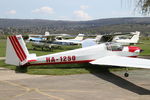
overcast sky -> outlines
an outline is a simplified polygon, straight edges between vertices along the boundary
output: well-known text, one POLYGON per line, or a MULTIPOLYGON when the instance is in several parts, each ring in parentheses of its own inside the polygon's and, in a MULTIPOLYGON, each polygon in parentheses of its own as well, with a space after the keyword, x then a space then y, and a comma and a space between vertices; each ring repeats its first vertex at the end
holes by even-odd
POLYGON ((89 20, 106 18, 131 17, 139 17, 143 16, 136 12, 134 12, 135 5, 134 1, 137 1, 135 0, 0 0, 0 18, 10 18, 29 19, 40 19, 59 20, 71 20, 75 21, 84 20, 89 20))

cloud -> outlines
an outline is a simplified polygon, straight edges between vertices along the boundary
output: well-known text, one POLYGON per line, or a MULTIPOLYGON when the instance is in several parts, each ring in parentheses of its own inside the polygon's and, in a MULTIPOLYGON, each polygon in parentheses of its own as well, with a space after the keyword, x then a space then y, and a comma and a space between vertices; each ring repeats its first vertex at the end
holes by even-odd
POLYGON ((81 5, 80 8, 81 9, 83 10, 89 8, 89 6, 85 5, 81 5))
POLYGON ((91 16, 87 15, 89 14, 82 10, 77 10, 75 11, 74 12, 74 13, 76 17, 81 19, 82 20, 90 20, 91 18, 91 16))
POLYGON ((16 10, 9 10, 9 11, 5 13, 13 15, 17 13, 16 10))
POLYGON ((45 6, 40 8, 39 8, 32 11, 34 13, 39 13, 50 14, 54 13, 54 12, 53 8, 47 7, 49 6, 45 6))
POLYGON ((80 9, 79 10, 75 10, 73 13, 77 19, 78 20, 91 20, 92 18, 85 10, 90 7, 87 5, 80 5, 80 9))

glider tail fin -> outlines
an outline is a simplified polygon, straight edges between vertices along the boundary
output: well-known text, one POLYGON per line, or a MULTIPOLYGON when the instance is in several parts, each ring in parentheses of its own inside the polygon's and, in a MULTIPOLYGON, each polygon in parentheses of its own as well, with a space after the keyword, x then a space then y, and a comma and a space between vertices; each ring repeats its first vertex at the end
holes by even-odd
POLYGON ((78 34, 75 39, 76 40, 83 40, 84 38, 84 34, 78 34))
POLYGON ((5 63, 8 64, 15 65, 17 66, 26 64, 28 62, 27 58, 29 54, 28 49, 27 51, 26 45, 21 35, 14 35, 16 36, 11 36, 7 37, 7 41, 6 54, 6 59, 5 63))
POLYGON ((138 43, 140 35, 140 33, 141 32, 137 31, 133 33, 133 38, 132 36, 131 41, 133 41, 133 43, 138 43))

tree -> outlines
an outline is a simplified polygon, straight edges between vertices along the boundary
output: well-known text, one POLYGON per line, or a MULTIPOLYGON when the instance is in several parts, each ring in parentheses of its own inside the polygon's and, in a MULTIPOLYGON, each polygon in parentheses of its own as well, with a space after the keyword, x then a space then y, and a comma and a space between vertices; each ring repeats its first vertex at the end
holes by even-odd
POLYGON ((150 0, 140 0, 136 3, 138 3, 138 8, 140 8, 141 13, 147 15, 150 13, 150 0))

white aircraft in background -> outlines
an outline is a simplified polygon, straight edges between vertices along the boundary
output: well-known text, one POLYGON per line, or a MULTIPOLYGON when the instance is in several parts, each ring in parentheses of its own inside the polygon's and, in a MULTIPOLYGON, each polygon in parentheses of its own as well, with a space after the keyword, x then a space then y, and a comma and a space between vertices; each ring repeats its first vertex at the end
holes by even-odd
POLYGON ((79 34, 73 39, 63 39, 63 37, 67 37, 70 35, 64 34, 49 34, 49 32, 45 32, 45 35, 29 35, 28 41, 39 42, 47 40, 48 37, 53 38, 51 37, 55 37, 53 42, 54 44, 67 45, 81 44, 81 42, 84 38, 84 34, 79 34))
POLYGON ((45 32, 45 35, 29 35, 28 41, 32 41, 37 42, 44 40, 46 40, 46 37, 50 35, 49 32, 45 32))
POLYGON ((53 43, 65 45, 72 45, 77 44, 81 44, 83 39, 84 39, 84 34, 79 34, 73 39, 69 39, 57 38, 56 36, 56 39, 53 43))
MULTIPOLYGON (((8 64, 19 66, 21 68, 28 66, 39 65, 59 64, 81 63, 89 63, 99 65, 105 65, 112 66, 127 67, 146 68, 150 68, 150 60, 138 58, 134 58, 138 56, 141 50, 139 47, 131 46, 124 46, 120 45, 117 43, 104 43, 97 45, 87 47, 73 50, 63 52, 52 54, 45 55, 41 56, 36 56, 36 54, 29 54, 24 41, 21 35, 17 35, 15 36, 9 36, 7 39, 6 59, 5 63, 8 64)), ((125 76, 128 77, 128 73, 125 73, 125 76)))
POLYGON ((109 35, 98 35, 95 39, 96 43, 113 42, 117 42, 122 44, 123 45, 137 44, 139 40, 140 34, 140 32, 138 31, 135 32, 125 33, 108 34, 109 35))
POLYGON ((52 37, 53 36, 58 37, 62 37, 60 38, 65 37, 72 37, 68 34, 50 34, 49 32, 45 32, 45 34, 43 35, 29 35, 28 41, 30 41, 39 42, 47 39, 47 37, 52 37))

